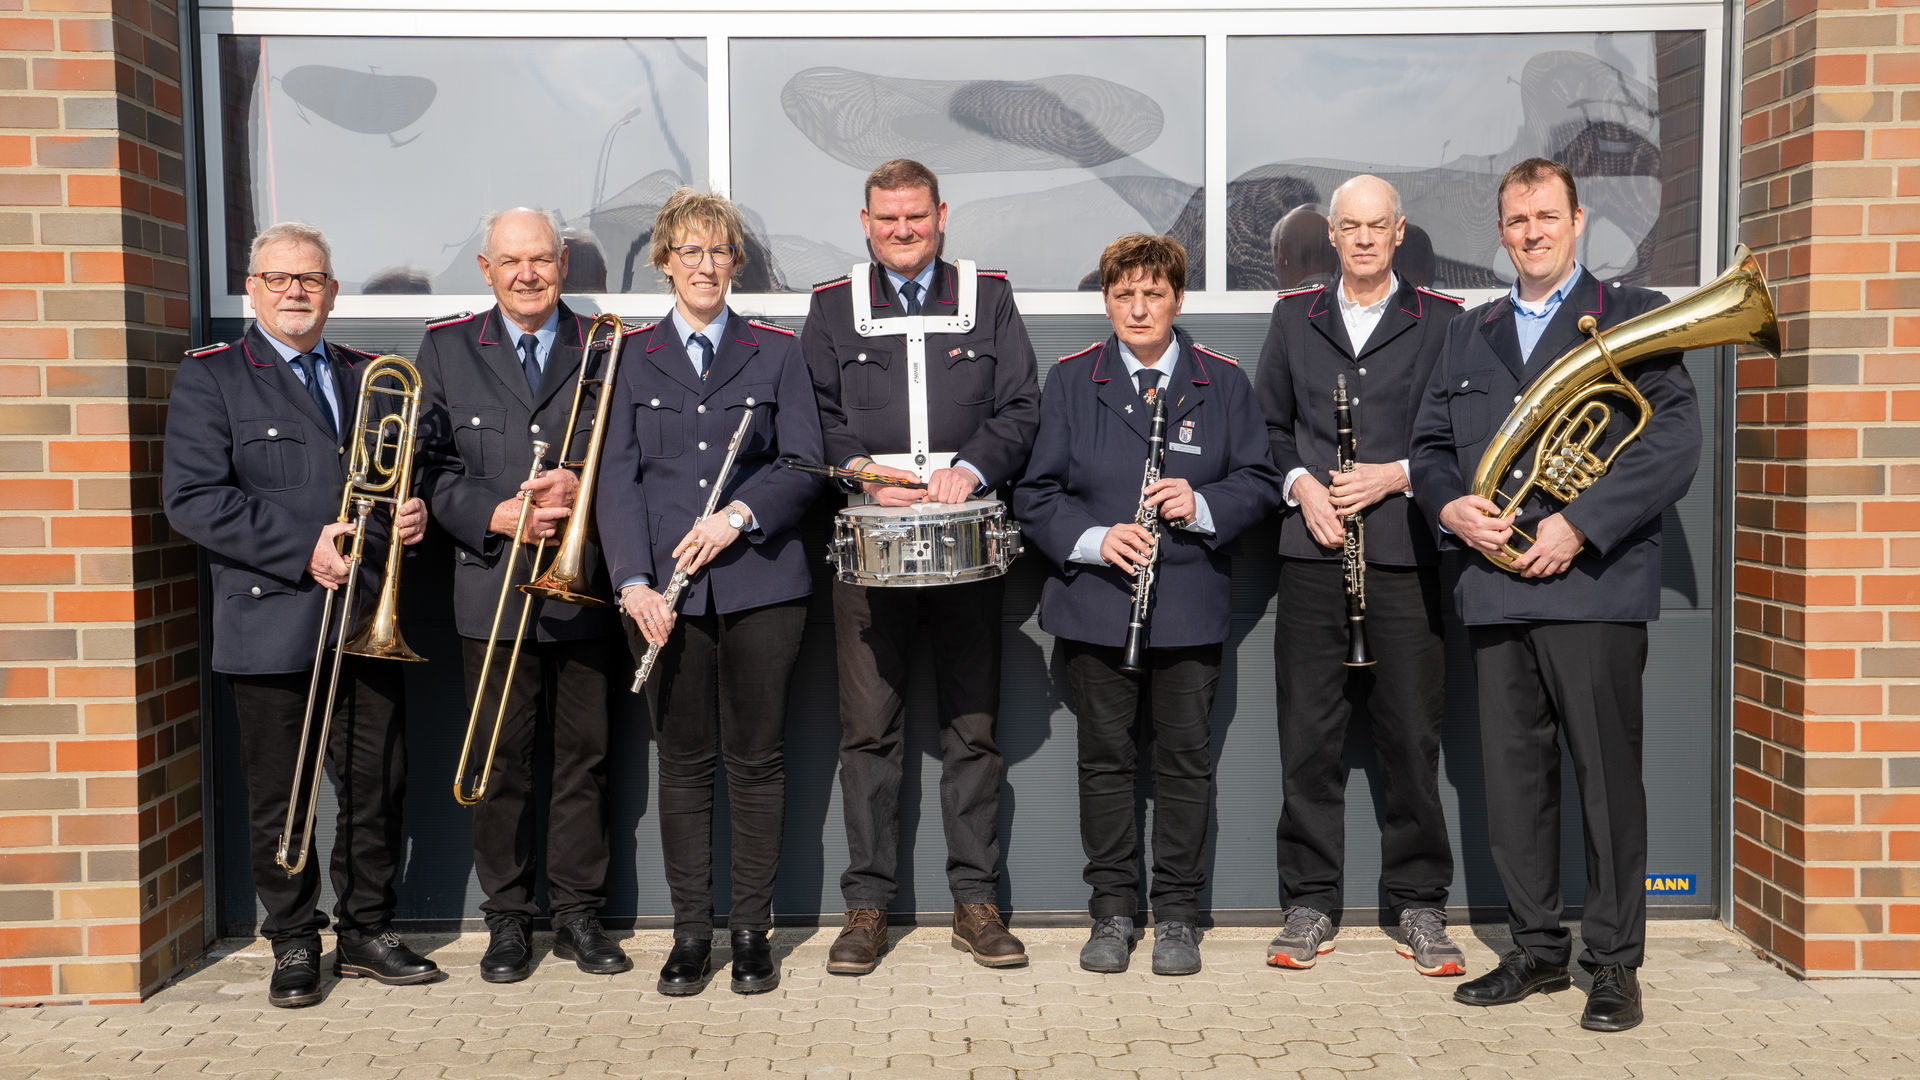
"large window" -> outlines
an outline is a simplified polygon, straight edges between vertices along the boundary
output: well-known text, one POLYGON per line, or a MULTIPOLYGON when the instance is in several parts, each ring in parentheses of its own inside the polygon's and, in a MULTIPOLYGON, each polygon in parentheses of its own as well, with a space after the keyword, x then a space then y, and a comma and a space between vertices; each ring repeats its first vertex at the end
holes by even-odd
POLYGON ((857 213, 864 174, 889 158, 912 157, 937 172, 950 210, 948 246, 1009 270, 1017 289, 1060 291, 1086 288, 1103 246, 1122 231, 1170 232, 1184 240, 1193 256, 1188 287, 1204 288, 1203 40, 1197 38, 734 40, 732 50, 733 195, 766 225, 778 289, 803 291, 866 258, 857 213))
POLYGON ((1495 232, 1494 188, 1507 167, 1534 155, 1564 161, 1575 175, 1588 218, 1579 256, 1598 276, 1658 287, 1691 285, 1698 276, 1704 33, 1618 33, 1230 38, 1227 53, 1228 289, 1268 290, 1324 280, 1334 265, 1322 215, 1333 189, 1355 173, 1373 172, 1396 184, 1409 222, 1399 267, 1418 282, 1456 289, 1504 287, 1513 273, 1495 232))
POLYGON ((336 269, 346 293, 480 292, 476 262, 482 217, 491 210, 524 203, 558 211, 573 237, 569 290, 592 293, 657 291, 658 279, 635 253, 665 197, 682 184, 707 182, 705 40, 310 37, 222 37, 220 41, 221 142, 224 162, 227 289, 241 292, 248 240, 259 228, 285 219, 304 220, 323 228, 335 248, 336 269))

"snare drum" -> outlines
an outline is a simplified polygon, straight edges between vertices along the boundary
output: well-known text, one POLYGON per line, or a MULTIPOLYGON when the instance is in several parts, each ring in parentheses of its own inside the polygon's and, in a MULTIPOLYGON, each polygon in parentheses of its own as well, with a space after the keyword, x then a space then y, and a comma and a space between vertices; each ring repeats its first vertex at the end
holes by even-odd
POLYGON ((828 560, 840 581, 867 586, 931 586, 984 580, 1004 574, 1022 550, 1019 527, 999 500, 975 500, 956 504, 918 504, 896 508, 874 504, 849 507, 838 512, 828 560))

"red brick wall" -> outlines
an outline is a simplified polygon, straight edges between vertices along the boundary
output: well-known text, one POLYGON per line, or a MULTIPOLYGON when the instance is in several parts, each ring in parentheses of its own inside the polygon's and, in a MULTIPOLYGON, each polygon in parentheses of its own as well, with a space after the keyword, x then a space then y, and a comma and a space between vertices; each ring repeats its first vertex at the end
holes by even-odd
POLYGON ((159 510, 160 408, 182 347, 188 318, 182 113, 176 14, 171 4, 125 0, 0 0, 0 508, 0 1002, 137 999, 202 950, 202 829, 194 567, 191 549, 172 540, 159 510))
POLYGON ((1920 5, 1913 0, 1764 0, 1747 3, 1740 199, 1743 239, 1762 254, 1783 322, 1784 356, 1742 357, 1738 369, 1736 479, 1734 879, 1736 927, 1790 970, 1810 975, 1920 974, 1920 132, 1920 5))

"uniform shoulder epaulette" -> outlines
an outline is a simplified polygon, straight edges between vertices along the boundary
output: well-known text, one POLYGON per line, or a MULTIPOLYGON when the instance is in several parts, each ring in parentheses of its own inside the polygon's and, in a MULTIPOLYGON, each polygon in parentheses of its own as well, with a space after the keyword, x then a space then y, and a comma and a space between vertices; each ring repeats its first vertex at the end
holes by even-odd
POLYGON ((1238 359, 1230 355, 1195 343, 1193 347, 1195 351, 1223 361, 1237 367, 1241 363, 1238 359))
POLYGON ((468 321, 475 317, 475 313, 470 311, 463 311, 425 320, 426 326, 430 329, 436 329, 468 321))
POLYGON ((1316 284, 1286 291, 1282 291, 1277 294, 1276 299, 1280 300, 1317 292, 1325 288, 1324 284, 1316 284))
POLYGON ((337 348, 358 358, 369 360, 378 359, 381 354, 336 342, 329 342, 337 348))
POLYGON ((794 331, 769 322, 756 319, 747 319, 748 323, 753 326, 791 337, 796 335, 794 331))
POLYGON ((839 277, 821 282, 815 283, 812 291, 817 292, 850 283, 851 275, 843 275, 839 277))
POLYGON ((1103 348, 1103 343, 1096 342, 1079 351, 1059 358, 1055 363, 1063 363, 1103 348))
POLYGON ((1002 269, 995 269, 977 268, 975 273, 979 276, 995 277, 1005 280, 1008 276, 1008 272, 1002 269))
POLYGON ((1460 297, 1446 294, 1424 286, 1416 286, 1417 291, 1441 300, 1464 306, 1464 299, 1460 297))
POLYGON ((183 357, 201 357, 210 355, 233 347, 230 342, 220 342, 184 350, 183 357))
POLYGON ((639 333, 649 331, 658 324, 658 320, 635 323, 623 320, 623 328, 622 338, 632 336, 639 333))

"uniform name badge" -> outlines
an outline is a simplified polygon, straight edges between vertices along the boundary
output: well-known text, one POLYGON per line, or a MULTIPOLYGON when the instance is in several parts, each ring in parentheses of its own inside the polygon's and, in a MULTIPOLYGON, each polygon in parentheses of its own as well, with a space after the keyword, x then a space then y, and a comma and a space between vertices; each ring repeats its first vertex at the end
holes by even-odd
POLYGON ((1202 447, 1193 444, 1195 432, 1195 420, 1187 419, 1182 422, 1177 434, 1178 442, 1168 444, 1167 449, 1181 453, 1198 454, 1202 453, 1202 447))

